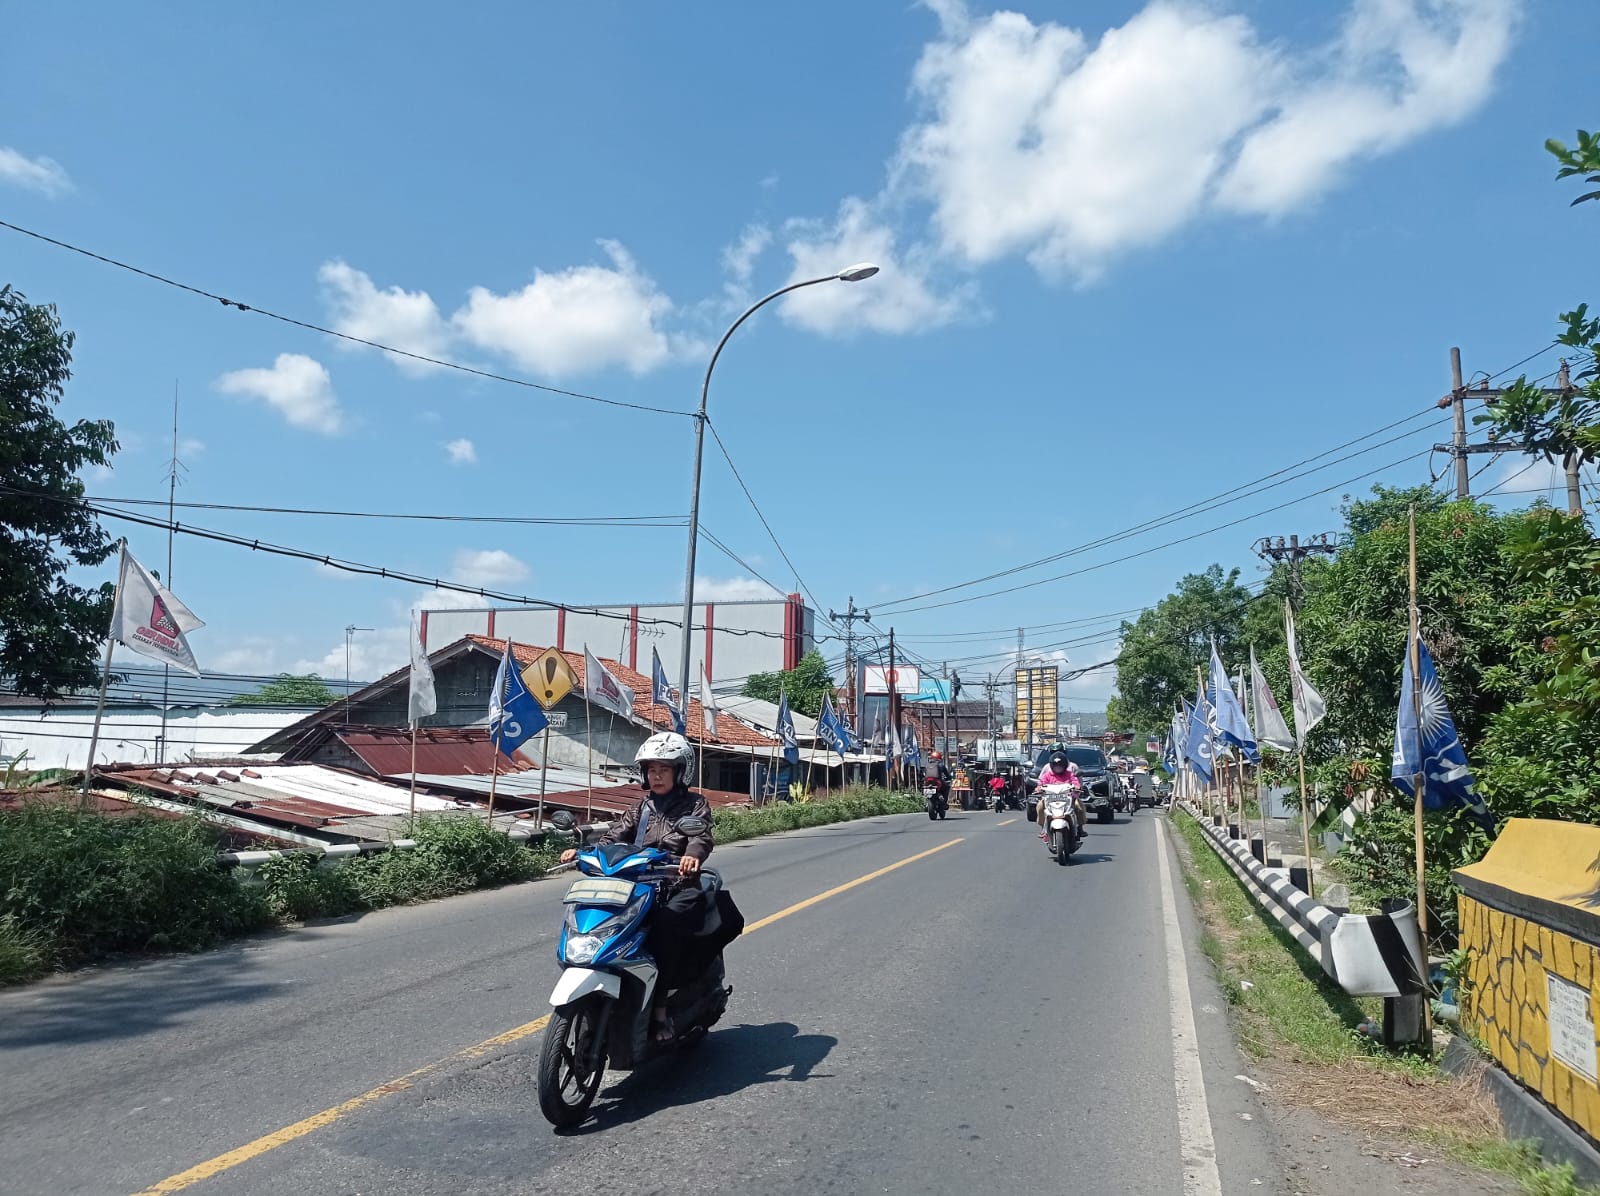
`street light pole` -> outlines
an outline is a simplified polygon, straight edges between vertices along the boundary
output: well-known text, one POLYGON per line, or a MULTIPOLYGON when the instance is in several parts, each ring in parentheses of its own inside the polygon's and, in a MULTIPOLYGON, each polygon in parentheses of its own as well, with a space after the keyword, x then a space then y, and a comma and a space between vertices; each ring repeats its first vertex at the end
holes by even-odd
POLYGON ((879 273, 879 267, 868 263, 860 263, 830 275, 792 283, 774 291, 750 306, 736 319, 719 340, 711 357, 703 381, 696 421, 696 436, 689 523, 686 570, 681 624, 682 634, 680 669, 680 700, 686 707, 690 681, 695 572, 698 531, 698 514, 701 484, 704 434, 707 418, 708 384, 723 347, 742 323, 767 303, 797 289, 834 281, 857 282, 879 273))

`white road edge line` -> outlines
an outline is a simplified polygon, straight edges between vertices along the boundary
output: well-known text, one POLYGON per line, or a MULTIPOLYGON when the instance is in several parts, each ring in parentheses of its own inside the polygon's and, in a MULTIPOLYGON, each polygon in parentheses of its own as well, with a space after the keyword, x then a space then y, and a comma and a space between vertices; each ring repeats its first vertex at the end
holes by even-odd
POLYGON ((1165 938, 1179 1140, 1183 1163, 1183 1191, 1186 1196, 1222 1196, 1212 1124, 1207 1101, 1184 953, 1168 857, 1169 834, 1164 820, 1159 820, 1158 856, 1165 938))

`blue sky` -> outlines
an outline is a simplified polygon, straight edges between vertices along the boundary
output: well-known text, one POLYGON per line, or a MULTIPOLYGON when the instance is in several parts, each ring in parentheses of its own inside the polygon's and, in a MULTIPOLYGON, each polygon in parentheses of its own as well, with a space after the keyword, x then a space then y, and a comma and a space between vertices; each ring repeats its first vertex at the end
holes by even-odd
MULTIPOLYGON (((1449 388, 1448 348, 1461 345, 1466 371, 1494 374, 1550 342, 1558 313, 1586 296, 1574 265, 1588 212, 1572 212, 1541 142, 1595 122, 1592 56, 1600 10, 1587 0, 1354 0, 1316 5, 1033 3, 1021 9, 820 1, 804 5, 494 5, 164 6, 159 16, 112 3, 15 9, 0 54, 0 219, 281 314, 494 372, 650 407, 692 408, 710 346, 746 302, 793 279, 872 259, 878 278, 812 288, 742 327, 716 368, 710 415, 808 589, 826 609, 853 596, 933 661, 1013 649, 1018 625, 1042 646, 1104 627, 1214 560, 1256 574, 1259 536, 1334 530, 1341 493, 1429 478, 1423 458, 1350 482, 1432 443, 1426 420, 1401 426, 1410 436, 1275 489, 938 602, 1106 562, 1081 576, 937 609, 888 614, 895 601, 1111 536, 1415 414, 1449 388), (1167 549, 1105 563, 1327 487, 1332 492, 1167 549)), ((162 498, 174 387, 178 388, 186 502, 488 515, 681 516, 687 507, 693 425, 409 363, 183 293, 0 228, 0 277, 59 310, 78 340, 65 415, 115 419, 124 449, 93 495, 162 498)), ((186 521, 333 555, 565 602, 671 601, 681 596, 684 529, 425 524, 196 510, 186 521)), ((202 664, 222 671, 343 670, 345 624, 375 628, 356 643, 357 676, 399 664, 416 589, 180 537, 173 588, 209 625, 193 638, 202 664)), ((701 545, 702 593, 739 596, 796 582, 711 445, 701 516, 744 563, 701 545)), ((1066 687, 1086 707, 1112 691, 1103 671, 1066 687)), ((160 565, 164 535, 127 528, 136 555, 160 565)), ((1112 656, 1105 641, 1065 649, 1074 665, 1112 656)), ((1526 464, 1503 459, 1474 484, 1492 486, 1526 464)), ((1546 484, 1541 466, 1506 487, 1546 484)))

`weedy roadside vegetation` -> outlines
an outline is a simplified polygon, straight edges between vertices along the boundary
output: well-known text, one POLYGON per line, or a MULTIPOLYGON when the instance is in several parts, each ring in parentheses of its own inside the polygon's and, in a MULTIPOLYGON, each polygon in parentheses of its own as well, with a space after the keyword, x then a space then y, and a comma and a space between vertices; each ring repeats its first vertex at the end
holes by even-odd
POLYGON ((1432 1060, 1418 1055, 1392 1054, 1357 1028, 1362 1022, 1379 1020, 1382 1001, 1347 996, 1273 919, 1262 914, 1255 901, 1208 845, 1199 825, 1185 813, 1173 811, 1186 883, 1202 925, 1201 948, 1215 966, 1226 999, 1234 1011, 1240 1044, 1281 1097, 1357 1129, 1420 1142, 1460 1162, 1513 1176, 1532 1196, 1598 1196, 1593 1189, 1577 1186, 1570 1167, 1544 1165, 1534 1145, 1485 1134, 1485 1127, 1499 1125, 1498 1111, 1477 1078, 1446 1075, 1432 1060))
MULTIPOLYGON (((537 879, 555 864, 563 844, 523 845, 475 818, 419 816, 411 835, 417 847, 325 863, 312 853, 285 855, 247 873, 218 866, 217 853, 227 848, 222 832, 198 816, 176 819, 143 813, 114 818, 68 804, 29 802, 0 812, 0 985, 19 984, 56 970, 124 955, 205 950, 240 935, 315 918, 354 914, 537 879)), ((724 844, 771 833, 923 808, 916 796, 861 787, 827 800, 715 813, 715 838, 724 844)))

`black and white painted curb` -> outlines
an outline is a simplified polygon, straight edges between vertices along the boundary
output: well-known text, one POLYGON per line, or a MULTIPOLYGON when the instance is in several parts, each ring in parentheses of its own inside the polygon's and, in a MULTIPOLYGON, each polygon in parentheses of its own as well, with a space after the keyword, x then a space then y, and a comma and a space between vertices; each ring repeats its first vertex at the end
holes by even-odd
POLYGON ((1414 909, 1410 902, 1394 902, 1391 910, 1377 915, 1341 914, 1317 902, 1290 882, 1287 869, 1265 867, 1256 859, 1245 842, 1229 838, 1226 829, 1214 826, 1209 816, 1187 802, 1180 805, 1194 819, 1215 851, 1236 875, 1265 913, 1270 914, 1316 960, 1326 974, 1351 995, 1397 997, 1421 992, 1421 940, 1414 909))

